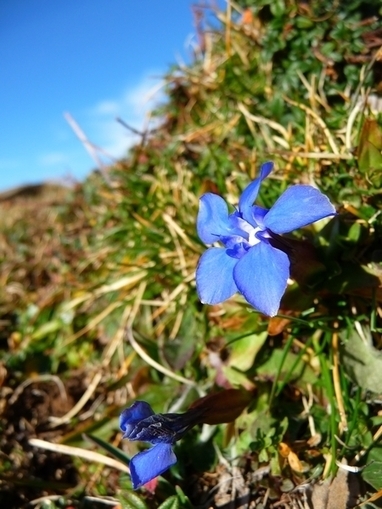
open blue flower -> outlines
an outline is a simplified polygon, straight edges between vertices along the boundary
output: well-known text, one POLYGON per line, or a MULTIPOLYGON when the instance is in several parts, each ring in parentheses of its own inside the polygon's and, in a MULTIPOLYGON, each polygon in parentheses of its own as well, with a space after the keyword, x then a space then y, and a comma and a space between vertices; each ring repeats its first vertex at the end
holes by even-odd
POLYGON ((177 459, 172 449, 173 445, 192 427, 198 423, 198 418, 202 411, 192 409, 183 414, 155 414, 149 404, 143 401, 136 401, 133 405, 123 411, 120 417, 120 427, 123 432, 123 437, 132 441, 136 440, 149 442, 153 447, 137 454, 130 460, 130 472, 134 489, 137 489, 162 473, 176 463, 177 459))
POLYGON ((260 176, 247 186, 240 197, 238 210, 229 215, 227 204, 220 196, 210 193, 203 195, 200 200, 200 206, 197 221, 197 231, 200 238, 205 244, 221 243, 224 247, 211 247, 201 256, 196 272, 197 291, 202 304, 217 304, 223 302, 237 292, 241 293, 252 306, 268 316, 277 315, 281 299, 286 289, 290 264, 287 254, 274 246, 272 241, 277 235, 287 233, 336 213, 335 209, 327 197, 318 190, 308 185, 295 185, 288 188, 269 210, 253 204, 257 197, 261 183, 273 169, 273 162, 266 162, 261 166, 260 176))

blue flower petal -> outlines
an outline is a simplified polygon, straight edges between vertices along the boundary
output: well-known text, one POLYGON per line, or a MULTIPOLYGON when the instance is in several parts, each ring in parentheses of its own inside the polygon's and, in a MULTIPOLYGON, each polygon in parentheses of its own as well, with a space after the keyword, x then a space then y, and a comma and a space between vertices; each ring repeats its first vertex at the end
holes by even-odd
POLYGON ((228 214, 228 208, 226 203, 223 198, 215 194, 207 193, 200 198, 199 205, 199 210, 197 218, 197 231, 198 235, 203 242, 207 244, 211 244, 219 240, 219 236, 230 233, 228 214))
POLYGON ((223 302, 237 292, 237 288, 233 278, 233 270, 238 260, 227 256, 225 248, 213 248, 207 250, 200 258, 196 271, 196 283, 198 295, 201 302, 205 304, 217 304, 223 302))
POLYGON ((265 226, 273 232, 277 234, 286 233, 302 227, 328 216, 336 214, 336 210, 327 197, 318 190, 309 185, 296 185, 288 188, 275 203, 266 215, 263 221, 265 226))
POLYGON ((252 206, 257 197, 259 190, 261 184, 264 179, 269 175, 273 168, 273 162, 266 162, 261 166, 260 171, 260 176, 251 183, 246 187, 241 195, 239 202, 239 210, 241 213, 243 218, 251 224, 256 227, 257 225, 253 217, 252 210, 252 206))
POLYGON ((265 216, 268 212, 268 209, 263 209, 265 208, 255 205, 252 208, 252 216, 255 220, 257 225, 262 228, 263 226, 264 228, 263 221, 263 220, 265 216))
POLYGON ((164 472, 174 464, 176 463, 177 459, 170 444, 158 444, 153 447, 138 454, 132 458, 129 465, 131 477, 134 489, 136 489, 140 487, 164 472))
POLYGON ((128 438, 131 440, 147 441, 153 444, 160 443, 167 443, 172 444, 179 440, 183 434, 187 431, 188 423, 186 424, 183 414, 154 414, 136 423, 128 438))
POLYGON ((280 301, 285 291, 289 274, 289 260, 286 254, 265 242, 261 242, 251 248, 248 252, 236 265, 234 271, 234 278, 238 288, 248 302, 256 309, 269 316, 275 316, 279 309, 280 301))
POLYGON ((136 424, 142 420, 154 414, 153 410, 149 404, 143 401, 136 401, 135 403, 121 413, 119 421, 121 431, 124 433, 123 438, 128 438, 134 429, 136 424))

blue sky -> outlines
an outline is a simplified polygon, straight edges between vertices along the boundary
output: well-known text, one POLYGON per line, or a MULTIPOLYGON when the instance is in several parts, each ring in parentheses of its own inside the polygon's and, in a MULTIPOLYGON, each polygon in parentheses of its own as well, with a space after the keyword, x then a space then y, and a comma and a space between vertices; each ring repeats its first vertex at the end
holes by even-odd
POLYGON ((161 76, 177 61, 191 61, 192 44, 196 43, 191 0, 12 0, 0 2, 0 54, 1 76, 0 109, 0 190, 25 183, 71 178, 82 179, 95 165, 63 116, 64 112, 70 113, 92 142, 114 156, 122 156, 132 139, 130 133, 114 120, 118 116, 140 130, 145 124, 148 108, 161 99, 161 76))

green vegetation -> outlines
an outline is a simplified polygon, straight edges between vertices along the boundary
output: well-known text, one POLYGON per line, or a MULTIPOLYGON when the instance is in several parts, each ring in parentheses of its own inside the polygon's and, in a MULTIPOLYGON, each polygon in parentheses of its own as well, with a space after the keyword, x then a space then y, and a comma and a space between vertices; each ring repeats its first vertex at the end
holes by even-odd
POLYGON ((270 507, 282 499, 288 508, 304 497, 328 497, 318 480, 335 478, 337 493, 348 496, 344 463, 357 471, 349 474, 348 485, 357 487, 355 504, 382 490, 382 355, 381 351, 382 311, 382 40, 380 0, 329 1, 245 0, 231 3, 227 12, 215 12, 212 27, 201 29, 194 62, 189 67, 172 69, 166 77, 167 101, 154 112, 161 126, 145 134, 124 160, 102 172, 96 172, 73 190, 42 188, 40 195, 3 200, 0 221, 0 500, 6 508, 32 507, 104 507, 108 500, 127 508, 163 508, 220 507, 236 499, 236 507, 270 507), (336 206, 339 214, 287 237, 294 254, 294 280, 283 300, 279 317, 269 319, 251 310, 239 295, 218 306, 202 306, 196 295, 194 277, 197 260, 205 249, 194 231, 199 198, 206 190, 223 195, 233 204, 265 160, 274 160, 277 169, 262 185, 260 201, 269 208, 289 184, 306 183, 319 187, 336 206), (224 387, 243 387, 257 392, 247 410, 232 424, 195 427, 175 448, 179 462, 150 490, 133 491, 124 464, 143 444, 121 440, 117 416, 136 399, 146 400, 156 412, 184 411, 194 400, 224 387), (116 457, 114 466, 83 458, 78 450, 61 451, 62 445, 116 457), (56 450, 46 450, 47 443, 56 444, 56 450))

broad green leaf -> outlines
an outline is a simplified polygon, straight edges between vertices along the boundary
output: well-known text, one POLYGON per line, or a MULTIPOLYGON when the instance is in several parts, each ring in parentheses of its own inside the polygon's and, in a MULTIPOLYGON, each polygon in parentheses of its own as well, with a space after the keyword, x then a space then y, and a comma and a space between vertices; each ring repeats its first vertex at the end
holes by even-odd
POLYGON ((365 481, 371 485, 374 489, 378 490, 382 490, 382 446, 378 445, 380 446, 373 447, 369 452, 367 456, 367 465, 362 472, 362 476, 365 481))
POLYGON ((273 15, 277 18, 281 17, 284 14, 285 10, 285 4, 284 0, 273 0, 270 5, 270 9, 273 15))
POLYGON ((341 346, 341 363, 352 380, 363 389, 368 390, 374 393, 382 393, 382 353, 373 347, 370 332, 364 327, 364 338, 361 338, 359 334, 354 330, 347 339, 345 332, 340 335, 343 342, 341 346))
POLYGON ((52 333, 54 333, 63 328, 64 324, 63 324, 62 320, 56 319, 42 324, 37 330, 36 329, 32 335, 32 340, 37 340, 47 336, 52 333))
POLYGON ((262 376, 266 378, 274 378, 277 376, 279 381, 287 383, 291 382, 316 383, 317 378, 312 368, 301 359, 298 359, 297 355, 291 352, 288 352, 283 360, 285 353, 282 349, 274 349, 267 360, 262 365, 257 368, 256 372, 258 376, 262 376), (281 363, 282 364, 281 371, 280 369, 281 363))
POLYGON ((246 371, 253 366, 256 356, 264 344, 268 336, 267 330, 259 334, 252 334, 242 338, 232 343, 231 349, 232 348, 229 361, 229 366, 237 369, 241 371, 246 371))
POLYGON ((183 491, 180 486, 176 485, 175 488, 175 490, 179 499, 179 501, 182 507, 189 509, 192 509, 192 506, 190 501, 183 491))
POLYGON ((130 492, 124 492, 120 497, 122 504, 123 509, 147 509, 147 505, 146 504, 136 493, 130 492))
POLYGON ((372 184, 378 187, 382 184, 382 128, 378 121, 367 117, 364 122, 360 136, 358 148, 357 152, 359 169, 361 173, 365 175, 372 184))
POLYGON ((170 497, 157 508, 159 509, 179 509, 179 500, 177 496, 175 495, 174 495, 170 497))

